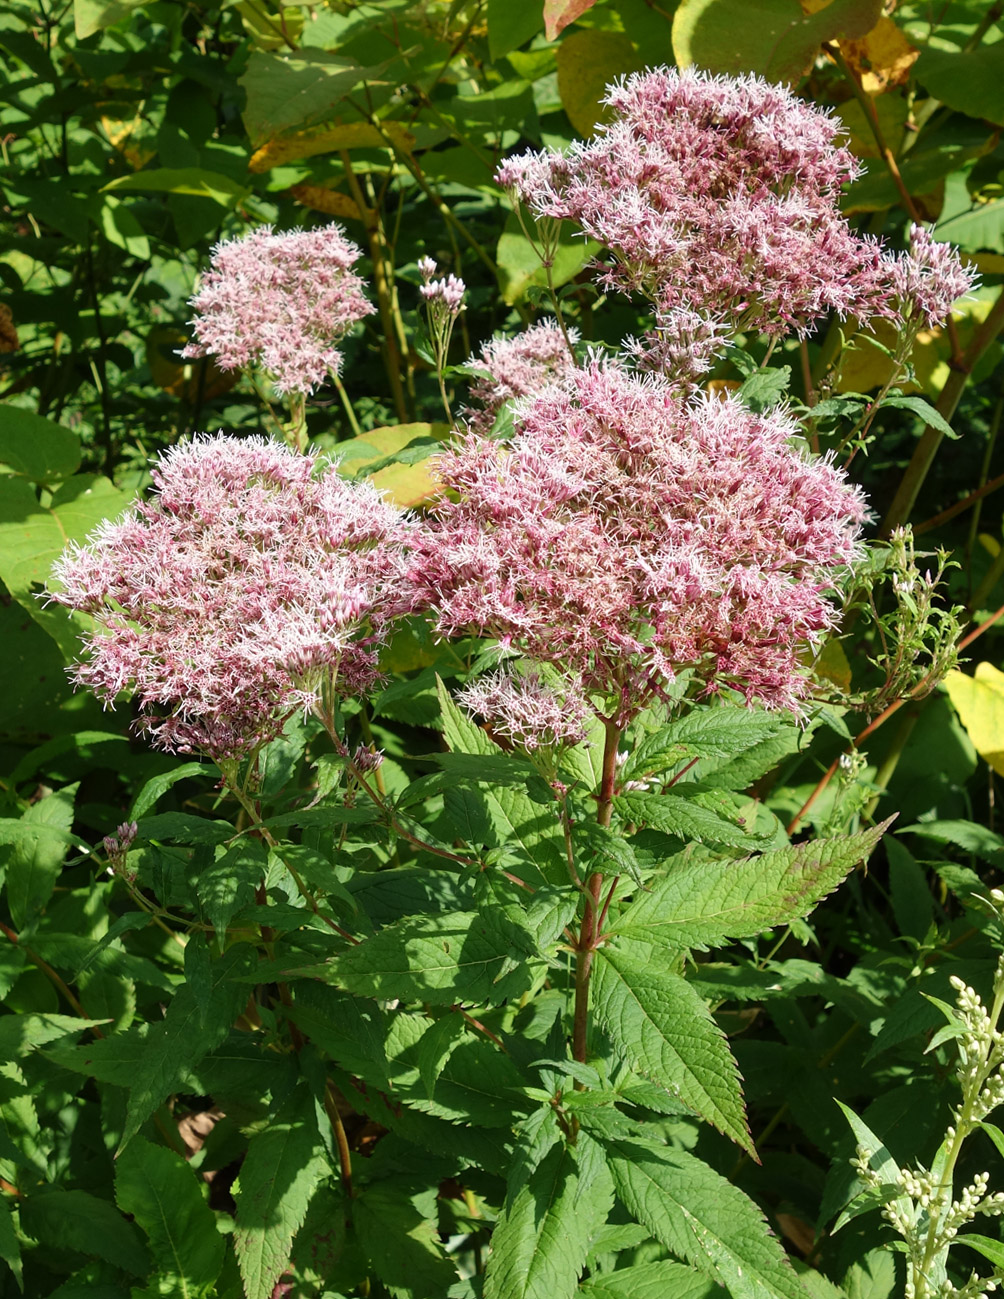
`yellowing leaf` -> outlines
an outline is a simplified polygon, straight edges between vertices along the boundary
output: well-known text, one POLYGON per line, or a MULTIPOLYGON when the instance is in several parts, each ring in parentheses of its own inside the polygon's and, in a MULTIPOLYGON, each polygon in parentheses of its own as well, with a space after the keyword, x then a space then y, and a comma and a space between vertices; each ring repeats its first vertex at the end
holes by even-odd
MULTIPOLYGON (((346 470, 354 476, 366 475, 367 467, 403 450, 408 444, 419 438, 444 439, 450 430, 445 423, 413 423, 377 428, 338 444, 336 453, 343 458, 346 470)), ((432 499, 441 489, 439 482, 431 473, 431 449, 429 456, 415 464, 397 463, 388 466, 371 475, 374 484, 385 491, 393 502, 403 508, 416 506, 432 499)))
POLYGON ((969 737, 977 751, 998 774, 1004 775, 1004 674, 987 661, 977 665, 973 678, 958 670, 950 671, 945 682, 949 697, 969 737))
POLYGON ((147 145, 143 143, 141 138, 147 129, 147 124, 138 113, 133 119, 127 120, 101 115, 101 125, 109 142, 126 160, 136 170, 141 170, 155 155, 157 150, 153 143, 147 145))
POLYGON ((839 42, 840 51, 858 77, 863 88, 868 95, 877 96, 905 83, 909 79, 912 67, 920 53, 891 18, 883 16, 865 36, 839 42))
POLYGON ((381 122, 380 128, 365 122, 357 122, 295 132, 275 137, 254 152, 249 162, 249 170, 253 173, 263 173, 274 167, 321 154, 331 153, 358 148, 386 148, 394 146, 404 151, 410 151, 415 142, 415 137, 396 121, 381 122))
POLYGON ((289 193, 299 203, 314 210, 345 219, 361 220, 362 216, 356 203, 350 196, 323 186, 306 184, 300 184, 290 188, 289 193))
POLYGON ((169 325, 157 325, 152 328, 146 338, 146 359, 153 381, 162 389, 191 403, 219 396, 233 388, 241 377, 237 370, 225 372, 219 369, 212 357, 194 361, 184 360, 177 355, 189 340, 183 331, 169 325))
POLYGON ((593 29, 582 29, 567 37, 558 47, 556 56, 559 97, 571 124, 580 135, 589 136, 600 121, 605 119, 609 111, 599 103, 609 83, 623 74, 639 70, 645 64, 630 38, 626 34, 593 29))
POLYGON ((841 642, 836 636, 831 636, 826 642, 815 661, 814 672, 817 678, 830 682, 842 691, 850 691, 852 670, 841 642))

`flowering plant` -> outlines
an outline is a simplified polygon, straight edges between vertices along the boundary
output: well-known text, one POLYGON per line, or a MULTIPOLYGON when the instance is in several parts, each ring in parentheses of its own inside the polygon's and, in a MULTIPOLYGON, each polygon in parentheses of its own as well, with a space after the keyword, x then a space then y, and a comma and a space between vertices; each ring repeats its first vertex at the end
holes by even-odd
MULTIPOLYGON (((965 1227, 999 1212, 1002 1193, 968 1156, 1000 1098, 1000 970, 984 1010, 988 950, 1000 945, 1001 900, 958 866, 942 876, 963 912, 917 919, 915 862, 879 808, 917 711, 965 649, 947 551, 930 566, 908 529, 870 540, 882 494, 858 486, 858 470, 889 411, 946 422, 910 385, 917 338, 942 330, 975 274, 915 219, 884 243, 841 207, 861 168, 834 115, 761 78, 657 67, 615 81, 589 139, 512 153, 468 187, 471 167, 519 146, 507 93, 453 94, 454 58, 402 74, 412 20, 398 5, 375 47, 367 12, 338 6, 268 17, 237 7, 264 44, 249 57, 247 119, 261 225, 231 217, 190 300, 192 337, 181 357, 270 384, 289 416, 220 404, 227 433, 203 434, 196 414, 119 481, 140 488, 132 505, 65 467, 55 440, 16 503, 21 531, 49 519, 72 540, 24 606, 72 647, 76 706, 96 694, 105 720, 18 761, 0 831, 0 867, 10 912, 0 978, 16 990, 25 962, 63 1002, 0 1019, 0 1194, 0 1258, 38 1294, 56 1222, 74 1278, 53 1293, 233 1299, 862 1299, 898 1233, 909 1295, 980 1295, 997 1285, 1003 1247, 965 1227), (943 1074, 957 1041, 963 1097, 937 1155, 896 1162, 883 1146, 889 1113, 856 1118, 855 1185, 833 1097, 856 1102, 856 1086, 825 1071, 848 1045, 879 1092, 899 1079, 870 1056, 910 1040, 919 1001, 948 1018, 929 1043, 943 1074), (875 397, 838 392, 834 352, 854 327, 890 339, 875 397), (835 937, 805 919, 834 892, 868 957, 849 975, 835 937), (856 872, 875 852, 902 935, 877 934, 856 872), (307 200, 356 230, 365 254, 336 225, 283 229, 282 203, 307 200), (457 100, 503 126, 452 154, 457 100), (959 1008, 925 995, 974 938, 980 958, 953 975, 959 1008), (506 199, 512 208, 497 245, 499 284, 478 223, 506 199), (901 707, 903 729, 871 765, 863 743, 901 707), (114 740, 121 756, 100 781, 78 760, 114 740), (786 1189, 815 1178, 814 1229, 786 1189), (436 129, 392 116, 405 89, 436 129), (413 216, 418 194, 445 224, 434 238, 413 216), (955 1246, 973 1248, 995 1271, 962 1269, 955 1246), (812 1133, 799 1147, 772 1135, 790 1121, 812 1133), (365 391, 379 349, 388 380, 365 391), (513 310, 491 336, 500 291, 513 310)), ((929 804, 906 831, 1004 862, 1004 846, 929 804)), ((548 116, 542 50, 510 48, 529 103, 548 116)), ((417 5, 430 29, 481 13, 417 5)), ((167 162, 126 180, 166 184, 167 162)))

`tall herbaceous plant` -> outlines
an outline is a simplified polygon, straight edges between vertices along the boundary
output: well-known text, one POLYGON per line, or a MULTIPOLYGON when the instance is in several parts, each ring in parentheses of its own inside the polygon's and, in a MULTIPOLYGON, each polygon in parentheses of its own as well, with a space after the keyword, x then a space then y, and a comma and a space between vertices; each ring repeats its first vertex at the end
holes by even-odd
MULTIPOLYGON (((586 1273, 594 1296, 803 1296, 806 1292, 754 1203, 672 1133, 681 1116, 698 1116, 756 1160, 737 1065, 693 973, 691 956, 801 919, 873 851, 884 826, 830 839, 790 837, 755 789, 826 703, 816 660, 835 635, 862 556, 870 506, 832 457, 818 455, 794 410, 766 399, 759 356, 831 319, 882 317, 895 327, 895 383, 919 330, 939 325, 973 282, 953 251, 915 227, 909 252, 894 255, 847 225, 837 201, 857 168, 829 116, 763 80, 651 69, 609 89, 609 122, 570 150, 509 156, 496 173, 548 273, 567 224, 602 248, 591 271, 602 293, 647 302, 650 327, 615 350, 584 347, 552 293, 554 317, 488 343, 470 363, 470 401, 436 463, 439 493, 425 513, 406 513, 339 462, 307 447, 304 398, 340 370, 339 339, 372 308, 353 265, 358 252, 337 226, 282 233, 263 227, 218 246, 194 300, 194 354, 267 375, 290 408, 284 439, 199 434, 158 457, 148 497, 59 561, 48 596, 91 620, 73 677, 111 706, 131 701, 136 732, 153 747, 213 763, 220 782, 212 816, 142 813, 105 841, 106 864, 129 893, 138 923, 151 915, 183 944, 185 981, 160 1022, 62 1052, 66 1065, 107 1079, 127 1047, 131 1087, 118 1126, 120 1208, 130 1213, 140 1147, 164 1098, 180 1091, 224 1098, 230 1070, 253 1071, 269 1108, 248 1115, 250 1142, 235 1185, 232 1246, 158 1261, 161 1294, 235 1294, 235 1263, 246 1296, 383 1294, 428 1299, 570 1299, 586 1273), (426 773, 409 783, 385 783, 368 716, 398 639, 424 624, 452 656, 452 681, 422 676, 424 731, 407 741, 426 773), (743 387, 704 383, 722 354, 738 356, 743 387), (649 1258, 618 1271, 617 1252, 648 1242, 649 1258)), ((911 1295, 944 1294, 944 1259, 958 1212, 900 1174, 890 1221, 923 1242, 911 1253, 911 1295)), ((420 266, 433 366, 450 416, 444 369, 466 287, 427 257, 420 266)), ((888 1180, 860 1130, 863 1176, 888 1180)))

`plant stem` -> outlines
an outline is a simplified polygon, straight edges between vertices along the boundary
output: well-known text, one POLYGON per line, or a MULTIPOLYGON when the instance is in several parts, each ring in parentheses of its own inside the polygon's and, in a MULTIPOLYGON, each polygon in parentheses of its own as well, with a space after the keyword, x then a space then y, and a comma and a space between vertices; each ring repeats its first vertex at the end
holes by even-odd
MULTIPOLYGON (((573 1059, 585 1064, 587 1054, 589 1015, 589 987, 594 954, 599 934, 599 921, 603 875, 599 872, 593 872, 586 882, 584 911, 576 950, 575 995, 573 1026, 573 1059)), ((605 736, 601 783, 598 795, 597 821, 602 826, 609 828, 613 807, 618 749, 623 730, 616 722, 606 719, 605 724, 605 736)))
POLYGON ((346 1198, 351 1199, 354 1194, 352 1178, 351 1154, 347 1137, 337 1105, 337 1101, 334 1089, 329 1080, 325 1082, 324 1107, 335 1137, 340 1166, 342 1187, 346 1198))
POLYGON ((332 371, 332 379, 343 405, 349 424, 354 436, 362 437, 362 430, 357 418, 351 401, 339 375, 332 371))

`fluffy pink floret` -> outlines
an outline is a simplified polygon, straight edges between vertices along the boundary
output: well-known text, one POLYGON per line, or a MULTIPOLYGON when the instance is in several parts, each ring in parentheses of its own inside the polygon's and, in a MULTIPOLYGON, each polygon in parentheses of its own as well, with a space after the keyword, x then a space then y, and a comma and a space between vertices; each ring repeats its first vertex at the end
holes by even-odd
POLYGON ((151 474, 158 491, 117 521, 104 524, 86 545, 70 547, 55 567, 52 599, 96 618, 73 677, 110 705, 122 691, 135 695, 141 708, 139 725, 159 747, 174 751, 202 751, 218 759, 238 758, 279 733, 292 711, 313 706, 322 689, 349 695, 369 688, 376 675, 375 652, 390 619, 410 608, 412 588, 405 580, 413 524, 369 484, 345 482, 331 465, 260 437, 241 438, 196 438, 164 453, 151 474))
MULTIPOLYGON (((492 378, 478 377, 470 385, 470 397, 479 404, 476 409, 465 409, 463 414, 472 428, 485 432, 491 429, 498 411, 506 401, 533 395, 549 384, 565 380, 575 370, 575 359, 557 323, 548 318, 512 338, 496 338, 484 345, 479 353, 471 357, 468 364, 488 371, 492 378)), ((569 338, 573 345, 579 338, 578 330, 570 329, 569 338)))
POLYGON ((848 313, 873 291, 883 258, 879 244, 855 235, 839 212, 840 187, 858 173, 857 160, 834 142, 840 123, 781 88, 751 76, 733 78, 662 68, 632 75, 607 93, 614 119, 563 155, 545 152, 505 161, 496 178, 541 218, 570 219, 613 252, 615 260, 602 272, 606 286, 647 295, 665 317, 681 308, 737 329, 753 329, 773 335, 804 331, 827 312, 848 313))
POLYGON ((192 358, 213 354, 222 370, 244 369, 258 363, 271 375, 279 392, 308 394, 341 368, 341 354, 336 346, 353 323, 374 310, 363 294, 363 281, 351 269, 361 253, 336 224, 314 229, 274 233, 271 226, 262 226, 243 238, 216 244, 210 266, 193 298, 195 340, 181 355, 192 358))
POLYGON ((560 747, 577 743, 585 738, 588 710, 584 701, 571 690, 560 692, 543 681, 539 673, 531 667, 521 677, 502 671, 488 674, 473 681, 457 694, 456 700, 472 713, 488 721, 496 734, 531 752, 543 747, 560 747))
POLYGON ((458 499, 442 501, 428 539, 427 576, 441 634, 475 631, 491 635, 533 659, 553 663, 624 722, 660 693, 680 668, 693 668, 709 693, 727 684, 770 707, 797 708, 810 689, 799 667, 799 652, 834 625, 835 612, 827 597, 841 567, 853 561, 865 508, 861 495, 828 460, 810 459, 791 443, 797 427, 781 413, 754 414, 736 400, 705 396, 687 402, 667 380, 595 361, 523 404, 514 441, 506 446, 471 432, 440 462, 439 477, 458 499))
POLYGON ((890 262, 889 276, 890 296, 897 301, 902 315, 930 328, 942 325, 949 315, 954 304, 976 286, 978 276, 973 268, 962 265, 957 249, 948 244, 934 241, 929 232, 914 224, 910 229, 911 249, 890 262))

